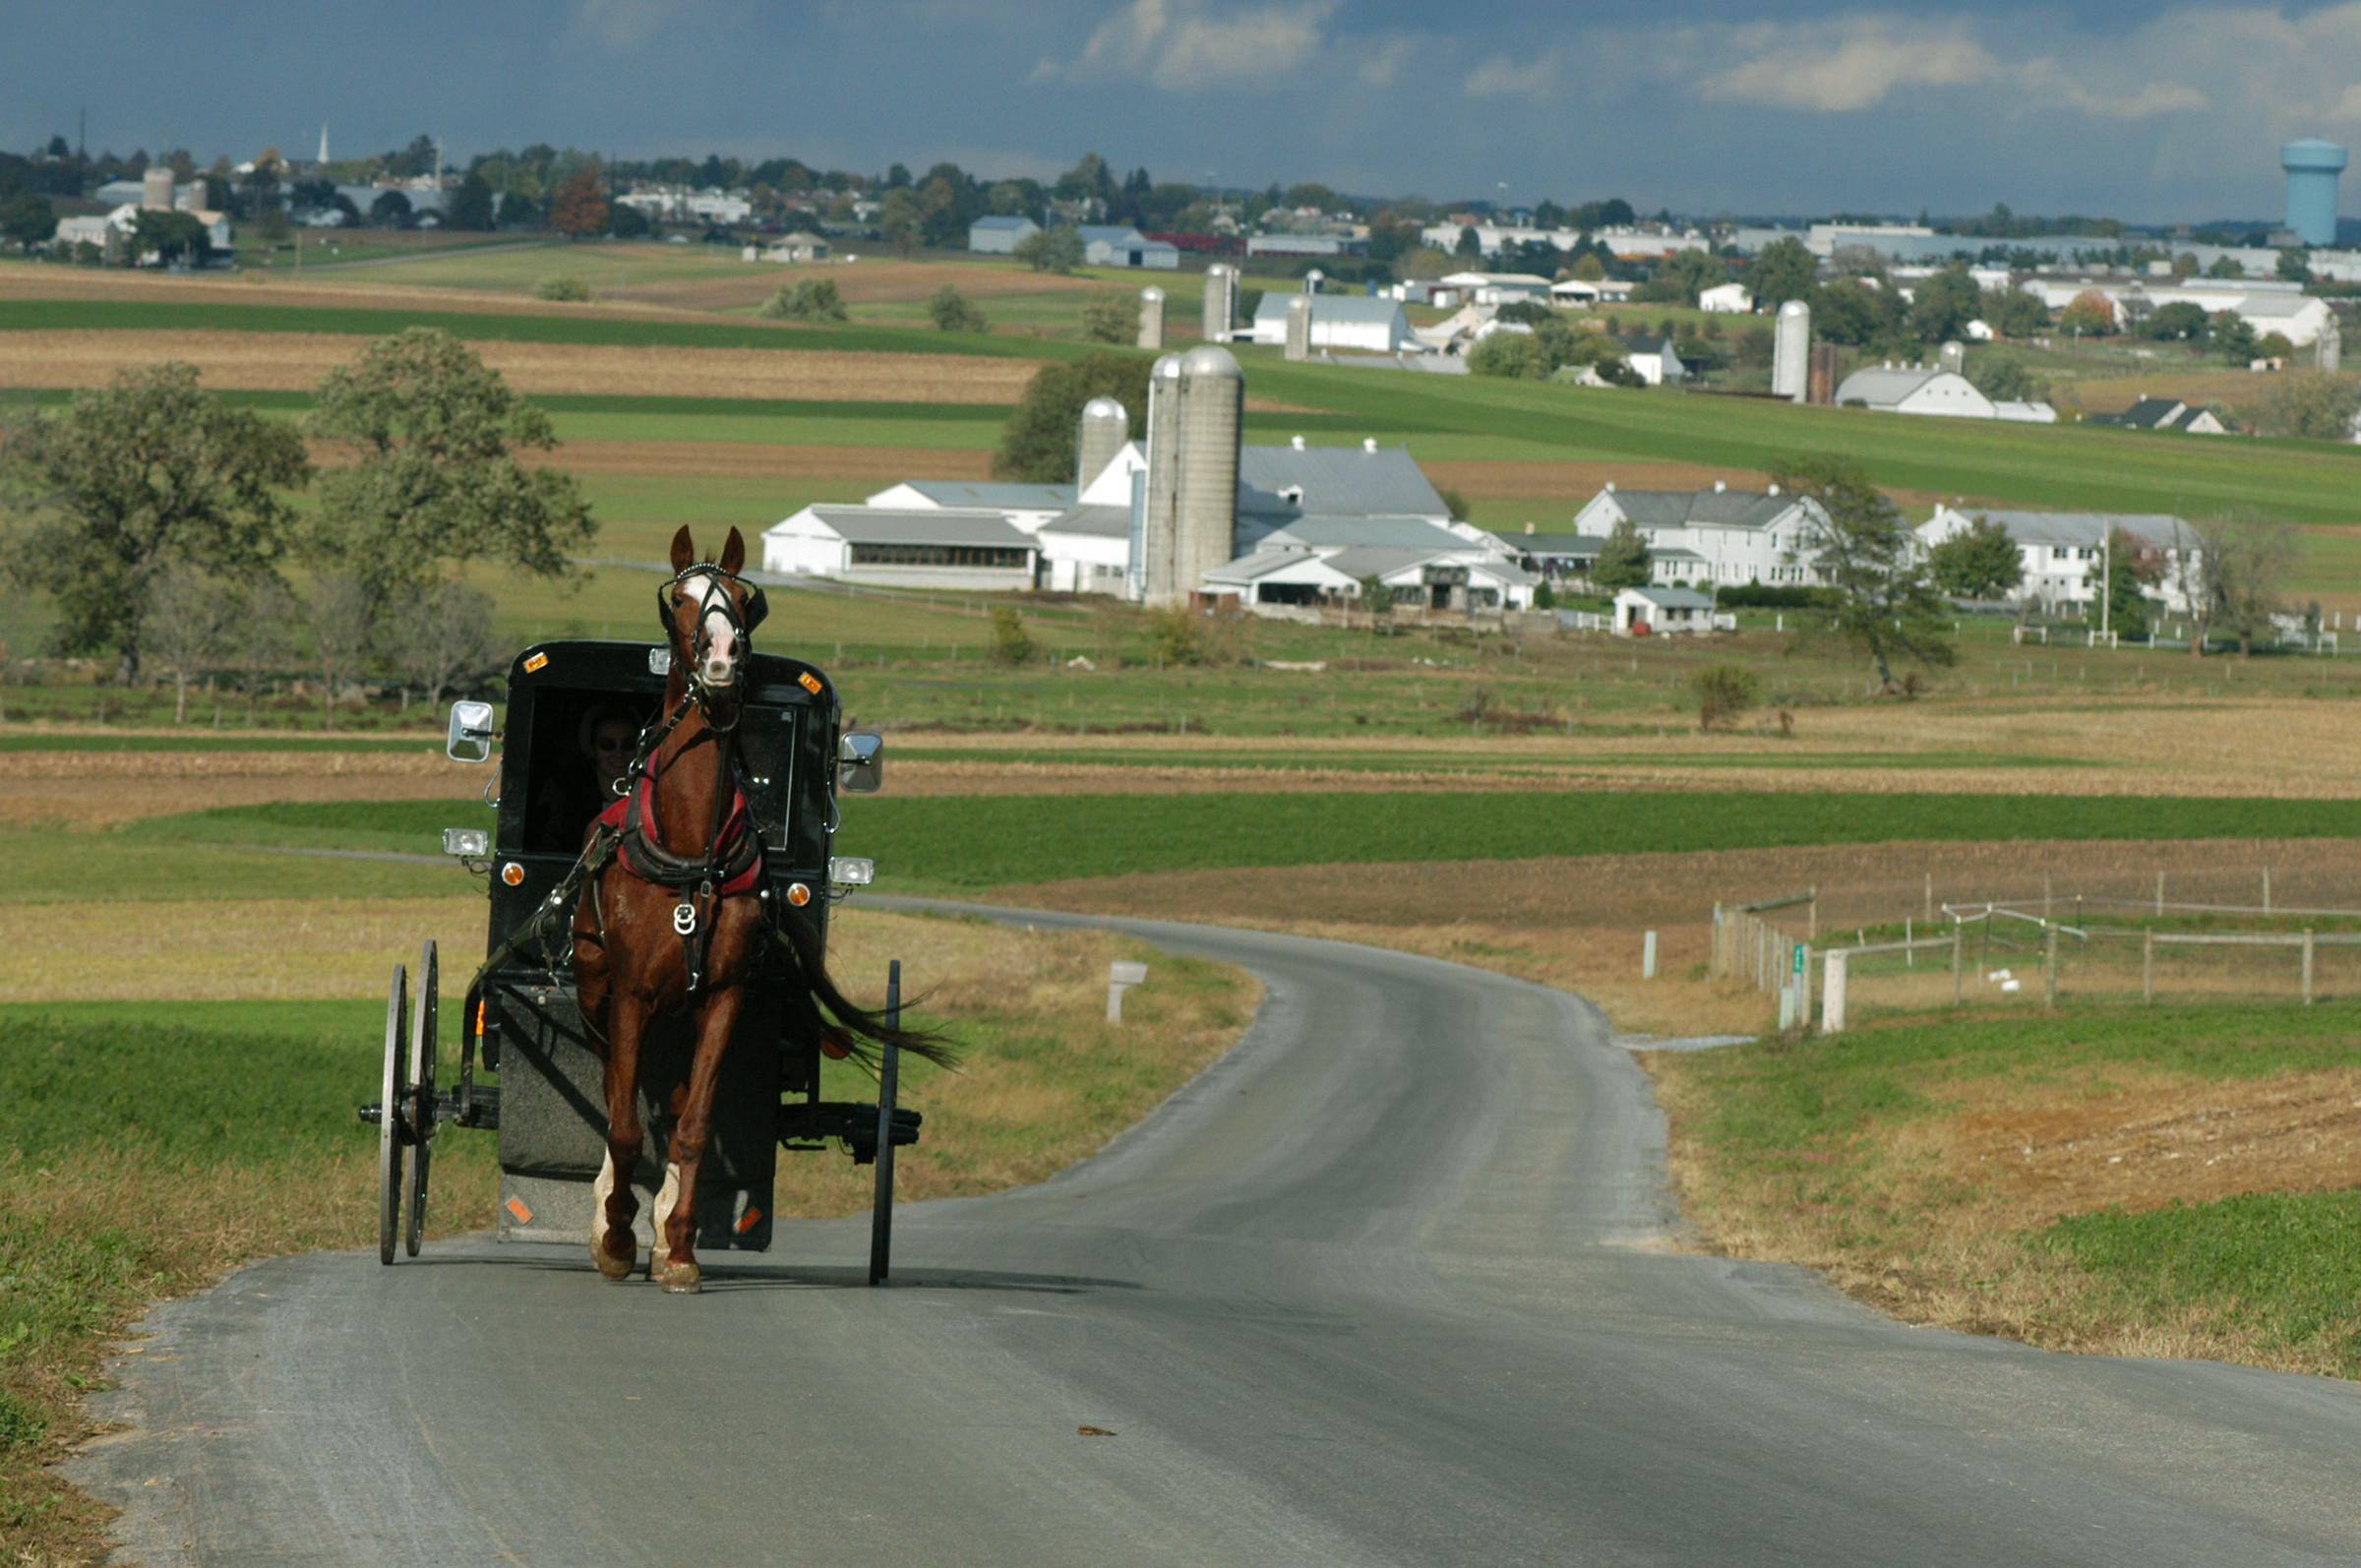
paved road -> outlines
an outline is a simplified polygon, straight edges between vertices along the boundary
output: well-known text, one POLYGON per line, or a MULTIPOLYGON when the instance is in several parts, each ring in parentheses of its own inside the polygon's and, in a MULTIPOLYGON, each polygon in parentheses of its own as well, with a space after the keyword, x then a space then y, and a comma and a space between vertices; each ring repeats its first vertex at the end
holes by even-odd
POLYGON ((794 1225, 760 1266, 713 1265, 699 1299, 599 1283, 575 1251, 450 1242, 390 1270, 362 1253, 288 1258, 248 1269, 210 1297, 161 1309, 123 1402, 146 1428, 88 1462, 153 1564, 921 1565, 1854 1564, 2352 1564, 2361 1554, 2361 1390, 2219 1365, 2070 1357, 1886 1322, 1797 1272, 1669 1251, 1660 1123, 1641 1075, 1585 1003, 1521 982, 1369 949, 1199 928, 1136 927, 1156 942, 1246 965, 1269 986, 1266 1009, 1241 1048, 1101 1156, 1039 1188, 902 1211, 894 1289, 863 1290, 864 1224, 794 1225))

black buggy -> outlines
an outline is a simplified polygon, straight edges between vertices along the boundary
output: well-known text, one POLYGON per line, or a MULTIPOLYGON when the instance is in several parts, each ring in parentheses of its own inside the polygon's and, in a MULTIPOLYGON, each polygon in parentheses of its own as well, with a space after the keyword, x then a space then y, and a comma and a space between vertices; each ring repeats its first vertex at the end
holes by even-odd
MULTIPOLYGON (((498 810, 495 829, 447 829, 443 849, 489 877, 488 958, 464 994, 457 1088, 437 1085, 438 953, 429 939, 415 981, 396 963, 388 1003, 382 1099, 359 1113, 381 1130, 381 1262, 419 1253, 434 1139, 442 1125, 496 1130, 501 1174, 497 1234, 503 1239, 587 1242, 607 1130, 602 1061, 585 1033, 571 975, 571 879, 590 819, 602 806, 591 736, 620 716, 640 727, 660 717, 670 650, 641 643, 559 640, 525 649, 509 671, 506 730, 495 732, 489 703, 454 703, 447 746, 454 759, 486 763, 499 740, 502 771, 485 796, 498 810), (499 1085, 477 1083, 478 1061, 499 1085)), ((840 1147, 878 1171, 870 1280, 886 1273, 894 1147, 917 1142, 922 1116, 895 1104, 896 1053, 886 1046, 878 1104, 820 1100, 821 1039, 795 1030, 780 1000, 789 976, 764 972, 751 986, 723 1065, 694 1216, 698 1249, 767 1250, 772 1236, 775 1151, 840 1147)), ((761 837, 770 899, 804 913, 824 945, 828 903, 873 878, 872 862, 831 856, 838 793, 873 793, 881 781, 880 738, 843 730, 834 690, 821 670, 791 657, 752 654, 737 736, 750 814, 761 837)), ((643 1199, 636 1229, 643 1246, 672 1120, 672 1091, 685 1081, 694 1042, 687 1017, 659 1017, 643 1045, 639 1092, 646 1139, 633 1179, 643 1199)), ((898 1023, 898 963, 888 983, 888 1023, 898 1023)))

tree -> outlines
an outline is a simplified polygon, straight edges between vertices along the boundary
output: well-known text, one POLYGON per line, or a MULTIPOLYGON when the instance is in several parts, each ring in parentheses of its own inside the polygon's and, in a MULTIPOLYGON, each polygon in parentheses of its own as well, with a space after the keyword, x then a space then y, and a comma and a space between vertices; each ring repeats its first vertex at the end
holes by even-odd
POLYGON ((991 613, 994 657, 997 662, 1012 667, 1024 664, 1033 655, 1034 647, 1017 607, 1001 604, 993 606, 991 613))
POLYGON ((2024 361, 2009 353, 1982 352, 1972 356, 1967 361, 1966 378, 1984 395, 1995 400, 2026 400, 2036 396, 2039 384, 2024 361))
POLYGON ((1465 361, 1469 374, 1486 377, 1535 380, 1544 379, 1554 370, 1534 333, 1501 329, 1487 333, 1467 351, 1465 361))
POLYGON ((983 312, 952 284, 945 283, 930 296, 926 306, 929 318, 938 330, 950 332, 983 332, 989 331, 989 323, 983 312))
POLYGON ((463 582, 442 581, 416 587, 400 598, 392 617, 393 646, 396 666, 425 690, 437 721, 441 720, 443 695, 469 672, 489 668, 500 656, 494 633, 495 601, 484 591, 463 582))
POLYGON ((585 280, 575 274, 553 274, 537 280, 532 290, 534 299, 552 302, 587 302, 591 297, 591 292, 585 280))
POLYGON ((2234 364, 2246 364, 2256 357, 2257 335, 2251 324, 2234 312, 2226 310, 2212 316, 2210 332, 2213 348, 2226 360, 2234 364))
POLYGON ((1598 588, 1610 593, 1624 588, 1644 586, 1652 579, 1652 562, 1647 543, 1630 517, 1622 517, 1614 524, 1603 545, 1590 573, 1591 581, 1598 588))
POLYGON ((1760 310, 1772 311, 1789 299, 1810 300, 1816 281, 1818 260, 1798 238, 1785 237, 1764 248, 1748 267, 1745 281, 1760 310))
POLYGON ((2268 436, 2336 441, 2351 440, 2357 415, 2361 415, 2361 381, 2328 372, 2298 372, 2285 375, 2265 400, 2260 423, 2261 432, 2268 436))
POLYGON ((1397 602, 1397 592, 1378 575, 1370 574, 1360 578, 1360 606, 1373 616, 1390 612, 1397 602))
POLYGON ((186 723, 187 688, 212 661, 230 630, 228 616, 231 600, 220 582, 182 560, 168 560, 160 564, 150 582, 142 640, 151 657, 170 672, 175 688, 175 724, 186 723))
POLYGON ((1127 411, 1130 440, 1144 440, 1150 359, 1142 355, 1100 351, 1072 361, 1045 364, 1034 376, 1022 399, 1009 417, 991 468, 996 478, 1034 483, 1071 483, 1075 477, 1080 420, 1083 407, 1092 397, 1110 396, 1127 411))
POLYGON ((1984 320, 1997 336, 2015 338, 2028 337, 2047 330, 2050 325, 2049 312, 2038 298, 2022 290, 2003 289, 1986 296, 1984 320))
POLYGON ((2204 342, 2209 334, 2209 319, 2203 307, 2188 301, 2175 301, 2157 308, 2142 326, 2143 334, 2153 339, 2204 342))
POLYGON ((908 189, 888 190, 879 214, 879 228, 899 259, 908 260, 919 246, 926 214, 917 196, 908 189))
POLYGON ((2104 296, 2092 290, 2086 290, 2075 297, 2060 313, 2057 325, 2063 331, 2075 335, 2108 335, 2115 332, 2117 324, 2114 307, 2104 296))
POLYGON ((326 571, 316 573, 305 611, 313 634, 315 658, 323 680, 323 730, 333 730, 336 704, 343 690, 360 682, 367 653, 375 634, 379 600, 357 573, 349 571, 326 571))
POLYGON ((1946 594, 1972 600, 1997 600, 2007 597, 2023 580, 2022 553, 2005 527, 1978 516, 1967 528, 1934 545, 1928 553, 1928 569, 1936 585, 1946 594))
POLYGON ((344 444, 357 460, 329 472, 322 481, 322 506, 305 532, 309 555, 324 568, 353 573, 375 606, 438 576, 443 564, 490 558, 542 577, 562 577, 570 573, 572 553, 591 541, 597 526, 574 477, 560 469, 525 466, 516 452, 552 449, 557 441, 547 414, 517 395, 464 344, 438 329, 413 328, 377 341, 322 379, 306 426, 312 435, 344 444))
POLYGON ((1657 269, 1657 277, 1674 285, 1677 303, 1694 306, 1703 290, 1726 281, 1729 270, 1722 260, 1703 250, 1682 250, 1666 258, 1657 269))
POLYGON ((652 225, 646 214, 637 207, 619 202, 612 206, 610 216, 611 233, 618 239, 643 238, 651 232, 652 225))
POLYGON ((1012 255, 1038 271, 1066 274, 1084 263, 1084 247, 1078 230, 1068 224, 1028 234, 1014 246, 1012 255))
POLYGON ((1139 334, 1140 303, 1136 296, 1126 292, 1100 291, 1086 298, 1080 309, 1080 325, 1085 340, 1127 345, 1135 343, 1139 334))
POLYGON ((1866 344, 1878 332, 1880 314, 1878 304, 1855 278, 1840 278, 1819 287, 1811 298, 1813 334, 1827 341, 1853 345, 1866 344))
POLYGON ((2255 342, 2256 357, 2284 360, 2294 354, 2294 346, 2291 340, 2282 332, 2275 331, 2264 334, 2255 342))
POLYGON ((835 280, 823 277, 806 277, 791 283, 782 283, 771 298, 759 308, 758 315, 767 318, 810 322, 846 321, 848 317, 835 280))
POLYGON ((199 266, 211 252, 210 237, 206 226, 190 213, 183 211, 163 211, 143 210, 136 214, 130 248, 138 258, 152 254, 168 264, 180 261, 199 266))
POLYGON ((2301 282, 2311 282, 2313 276, 2309 264, 2308 252, 2299 248, 2280 249, 2276 256, 2275 274, 2280 279, 2301 282))
POLYGON ((552 195, 549 218, 550 226, 574 241, 602 234, 608 227, 610 212, 606 198, 604 169, 593 163, 583 165, 562 183, 552 195))
POLYGON ((371 203, 368 217, 371 224, 382 227, 404 228, 411 226, 413 218, 413 208, 407 196, 401 191, 389 189, 380 193, 371 203))
POLYGON ((2251 653, 2255 636, 2269 633, 2272 618, 2281 612, 2284 586, 2302 560, 2302 540, 2293 526, 2273 520, 2238 514, 2199 527, 2201 545, 2191 602, 2201 631, 2192 640, 2192 652, 2202 652, 2204 633, 2217 627, 2237 634, 2242 655, 2251 653))
POLYGON ((28 251, 46 242, 54 236, 57 226, 56 212, 48 197, 21 188, 0 201, 0 236, 28 251))
POLYGON ((1937 342, 1965 336, 1968 322, 1981 319, 1982 291, 1965 268, 1952 268, 1918 281, 1908 315, 1909 327, 1922 341, 1937 342))
POLYGON ((1460 258, 1471 261, 1480 260, 1483 254, 1480 234, 1473 225, 1463 225, 1454 246, 1454 252, 1460 258))
MULTIPOLYGON (((1605 278, 1605 266, 1597 255, 1586 252, 1576 258, 1567 271, 1567 275, 1574 280, 1596 282, 1605 278)), ((1451 268, 1445 267, 1433 275, 1443 276, 1451 268)))
POLYGON ((1891 666, 1900 659, 1946 667, 1956 661, 1941 601, 1918 554, 1916 536, 1892 501, 1872 486, 1860 466, 1840 456, 1816 455, 1775 464, 1770 475, 1783 492, 1814 501, 1799 543, 1786 554, 1789 561, 1811 563, 1828 581, 1833 624, 1828 631, 1873 662, 1882 691, 1901 691, 1891 666))
POLYGON ((503 228, 529 227, 541 218, 540 211, 529 197, 517 192, 507 192, 500 199, 498 213, 498 225, 503 228))
POLYGON ((2211 277, 2226 279, 2243 279, 2247 275, 2243 265, 2233 257, 2225 255, 2218 258, 2207 271, 2207 274, 2211 277))
POLYGON ((183 362, 120 372, 106 389, 77 392, 63 412, 28 412, 0 430, 0 499, 25 524, 6 539, 6 572, 23 587, 51 594, 60 615, 54 638, 60 653, 85 654, 112 647, 136 676, 152 573, 169 558, 229 577, 268 568, 281 555, 292 514, 280 492, 307 484, 312 472, 301 438, 292 427, 223 403, 200 390, 198 369, 183 362))
POLYGON ((2111 530, 2106 553, 2107 625, 2116 633, 2138 635, 2148 633, 2149 623, 2149 603, 2146 591, 2160 573, 2161 558, 2120 527, 2111 530))
POLYGON ((1760 679, 1750 670, 1734 664, 1721 664, 1696 672, 1690 679, 1690 684, 1698 698, 1700 732, 1709 732, 1718 724, 1729 724, 1757 703, 1760 692, 1760 679))
POLYGON ((453 196, 447 218, 449 225, 456 229, 472 231, 489 231, 495 227, 495 202, 491 186, 481 173, 471 171, 463 179, 453 196))

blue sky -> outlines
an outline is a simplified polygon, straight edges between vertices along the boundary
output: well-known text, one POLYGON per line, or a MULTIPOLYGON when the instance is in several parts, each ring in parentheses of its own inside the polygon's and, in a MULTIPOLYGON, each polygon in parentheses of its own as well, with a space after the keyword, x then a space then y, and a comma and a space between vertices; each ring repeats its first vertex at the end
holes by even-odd
POLYGON ((368 0, 346 5, 0 0, 0 145, 25 150, 89 110, 92 149, 183 145, 249 155, 268 144, 314 149, 324 120, 339 156, 438 135, 455 154, 539 141, 621 152, 780 154, 870 171, 947 158, 985 174, 1056 174, 1087 149, 1161 177, 1241 185, 1313 178, 1354 192, 1563 201, 1621 195, 1643 208, 1721 212, 2074 211, 2144 220, 2274 215, 2283 201, 2276 145, 2299 135, 2361 140, 2361 7, 2158 6, 2092 0, 2023 10, 1929 4, 1762 4, 1736 0, 1609 0, 1585 6, 1340 0, 1036 0, 1020 5, 930 0, 856 5, 712 0, 368 0))

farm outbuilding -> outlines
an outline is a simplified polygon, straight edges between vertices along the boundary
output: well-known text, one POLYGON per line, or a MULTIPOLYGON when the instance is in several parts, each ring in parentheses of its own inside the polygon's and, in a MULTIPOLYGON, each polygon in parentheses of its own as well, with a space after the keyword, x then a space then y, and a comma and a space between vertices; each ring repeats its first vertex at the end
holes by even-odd
POLYGON ((1622 589, 1613 597, 1614 633, 1620 635, 1706 633, 1715 630, 1714 601, 1708 595, 1685 589, 1659 587, 1643 587, 1622 589))
POLYGON ((1018 244, 1041 229, 1031 218, 1019 216, 987 216, 974 220, 969 228, 968 248, 971 253, 998 254, 1012 254, 1018 244))
POLYGON ((1025 590, 1035 586, 1039 544, 997 512, 938 510, 891 510, 874 507, 820 504, 808 507, 764 531, 762 543, 763 570, 869 584, 975 590, 1025 590))

